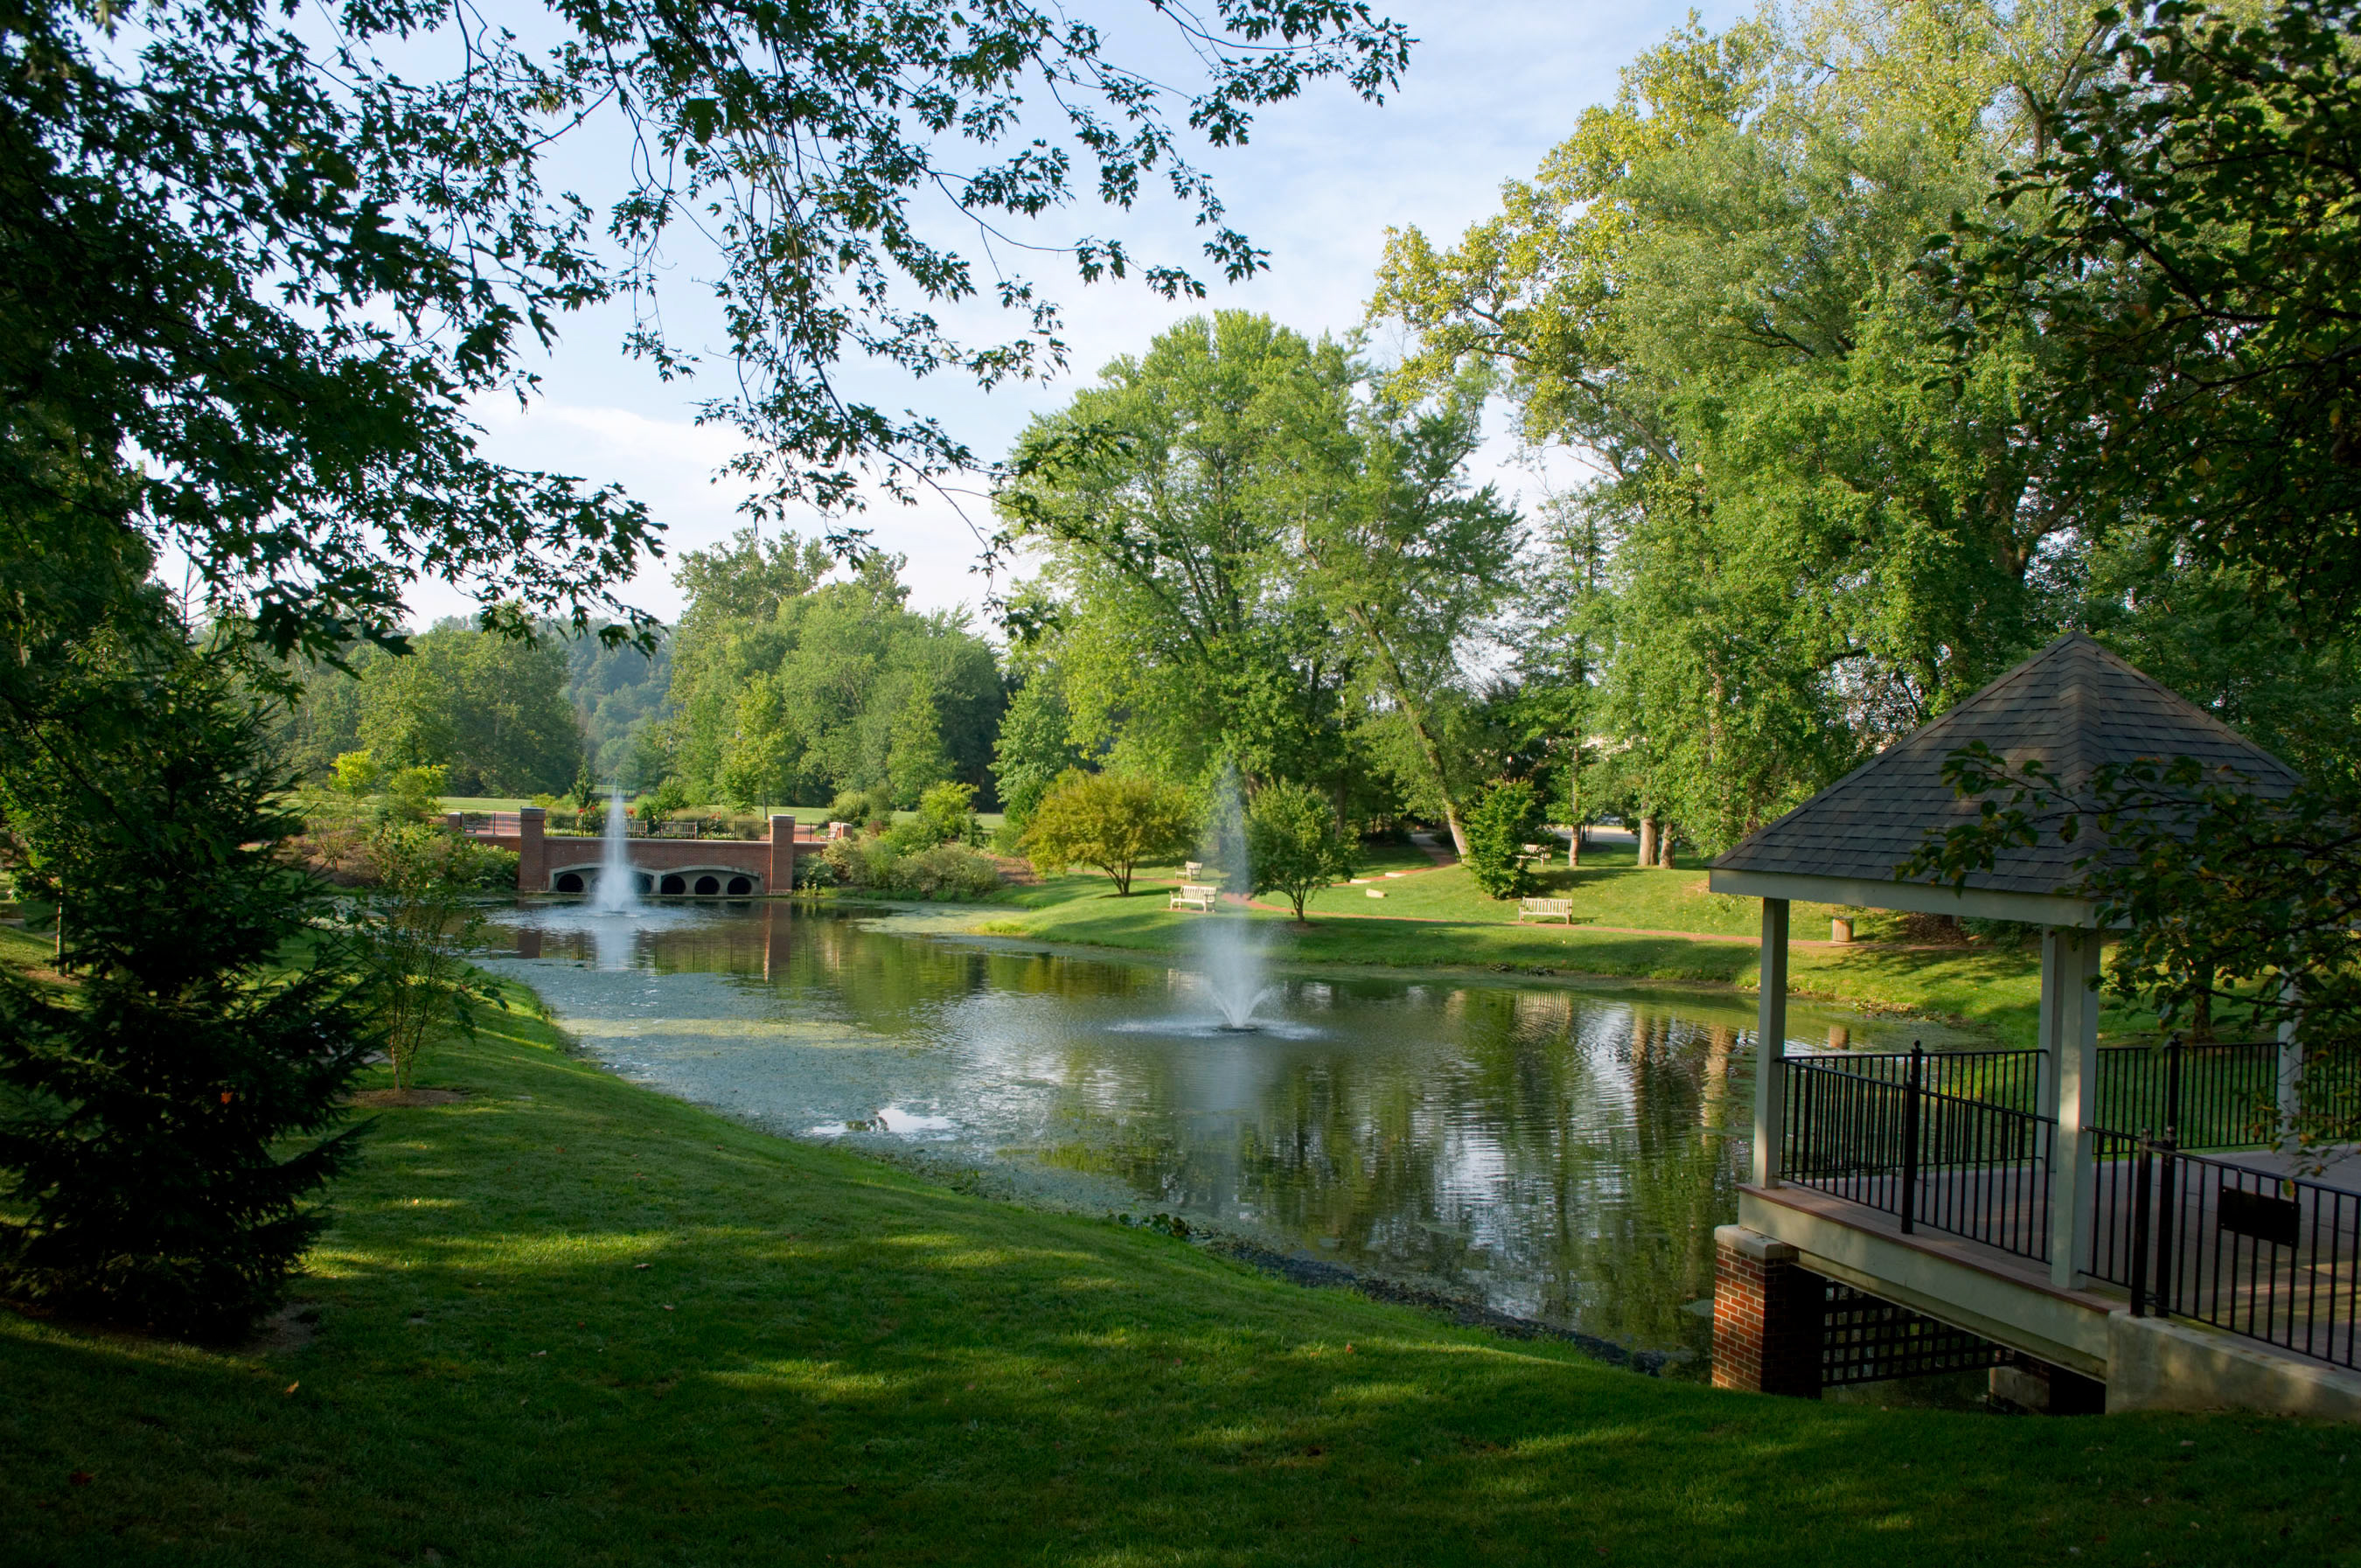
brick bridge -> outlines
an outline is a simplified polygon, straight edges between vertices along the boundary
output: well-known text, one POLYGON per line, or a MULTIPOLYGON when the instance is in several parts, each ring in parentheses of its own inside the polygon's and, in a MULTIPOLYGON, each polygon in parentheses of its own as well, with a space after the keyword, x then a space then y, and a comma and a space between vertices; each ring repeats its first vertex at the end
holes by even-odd
MULTIPOLYGON (((625 839, 631 862, 640 872, 642 893, 658 895, 758 895, 792 890, 796 856, 818 853, 828 841, 808 828, 799 828, 793 816, 773 815, 766 838, 760 840, 634 837, 625 839)), ((515 813, 493 813, 489 828, 468 828, 460 814, 448 814, 445 819, 451 830, 519 853, 519 892, 587 893, 593 888, 604 858, 602 838, 547 834, 545 810, 528 806, 515 813)))

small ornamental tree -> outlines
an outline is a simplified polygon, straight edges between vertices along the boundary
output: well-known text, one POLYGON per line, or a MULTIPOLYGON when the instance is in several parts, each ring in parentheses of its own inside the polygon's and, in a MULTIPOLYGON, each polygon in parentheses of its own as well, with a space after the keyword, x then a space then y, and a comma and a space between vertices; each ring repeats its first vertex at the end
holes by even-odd
POLYGON ((369 983, 366 993, 392 1068, 397 1091, 415 1088, 415 1061, 429 1037, 453 1027, 472 1036, 475 1009, 498 1003, 489 981, 466 960, 485 927, 478 902, 500 851, 426 824, 390 822, 379 831, 368 856, 378 886, 361 920, 369 983))
POLYGON ((1254 893, 1278 892, 1290 898, 1297 923, 1305 923, 1304 904, 1310 894, 1352 875, 1359 864, 1359 844, 1342 830, 1333 808, 1323 795, 1301 784, 1282 783, 1268 785, 1254 797, 1246 818, 1246 840, 1254 893))
POLYGON ((1477 885, 1491 898, 1503 900, 1530 894, 1536 884, 1523 860, 1522 846, 1533 840, 1543 829, 1541 805, 1531 783, 1520 780, 1497 784, 1485 794, 1468 817, 1466 866, 1477 885))
POLYGON ((32 718, 0 742, 0 821, 20 884, 60 909, 62 984, 0 968, 0 1298, 57 1312, 196 1337, 235 1336, 282 1299, 286 1281, 324 1222, 314 1194, 357 1155, 352 1130, 335 1131, 352 1079, 379 1043, 327 922, 324 888, 281 852, 302 824, 286 806, 294 780, 269 763, 271 724, 231 659, 199 654, 169 631, 99 652, 72 673, 69 719, 32 718))
POLYGON ((333 761, 333 773, 335 788, 348 795, 363 797, 375 792, 382 772, 372 751, 364 749, 339 753, 333 761))
POLYGON ((1115 883, 1118 895, 1127 896, 1135 870, 1140 863, 1168 860, 1183 853, 1194 839, 1199 814, 1188 791, 1138 775, 1068 771, 1040 801, 1019 843, 1035 867, 1046 874, 1060 874, 1074 864, 1092 865, 1106 872, 1115 883))

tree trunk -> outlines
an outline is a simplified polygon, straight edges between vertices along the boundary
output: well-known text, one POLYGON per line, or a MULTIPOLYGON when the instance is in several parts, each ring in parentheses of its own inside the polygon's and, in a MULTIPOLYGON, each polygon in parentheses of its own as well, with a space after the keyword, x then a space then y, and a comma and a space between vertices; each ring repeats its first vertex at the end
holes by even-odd
POLYGON ((1457 856, 1464 861, 1467 855, 1467 843, 1457 804, 1452 795, 1439 748, 1425 721, 1422 707, 1410 696, 1408 681, 1390 648, 1363 614, 1356 611, 1351 614, 1386 666, 1391 695, 1412 730, 1444 806, 1445 819, 1457 856))
POLYGON ((1569 870, 1578 869, 1584 835, 1584 824, 1580 804, 1579 775, 1579 748, 1577 744, 1576 762, 1569 768, 1569 842, 1567 866, 1569 870))
POLYGON ((1675 829, 1670 822, 1660 822, 1658 828, 1658 865, 1664 869, 1672 869, 1675 866, 1675 829))
POLYGON ((1643 816, 1639 822, 1636 865, 1644 868, 1654 864, 1656 820, 1653 816, 1643 816))

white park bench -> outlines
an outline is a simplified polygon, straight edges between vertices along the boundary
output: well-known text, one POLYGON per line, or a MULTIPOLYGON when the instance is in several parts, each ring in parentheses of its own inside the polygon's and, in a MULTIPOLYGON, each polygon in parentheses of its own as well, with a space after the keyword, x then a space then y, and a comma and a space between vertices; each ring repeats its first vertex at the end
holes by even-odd
POLYGON ((1556 919, 1571 926, 1573 920, 1571 897, 1524 897, 1520 899, 1516 921, 1556 919))
POLYGON ((1171 894, 1169 908, 1175 910, 1188 908, 1209 912, 1213 910, 1218 889, 1209 884, 1183 883, 1171 894))

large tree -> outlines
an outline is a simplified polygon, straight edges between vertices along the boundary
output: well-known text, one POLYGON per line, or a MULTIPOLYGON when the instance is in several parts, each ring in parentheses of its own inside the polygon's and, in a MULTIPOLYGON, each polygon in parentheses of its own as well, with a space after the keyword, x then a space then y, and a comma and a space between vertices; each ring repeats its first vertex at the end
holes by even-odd
POLYGON ((555 639, 528 643, 457 625, 444 625, 416 639, 407 658, 380 657, 369 663, 362 685, 358 729, 361 741, 383 766, 445 765, 451 792, 462 795, 552 794, 569 786, 579 770, 583 749, 576 713, 566 699, 567 650, 555 639))
MULTIPOLYGON (((0 47, 0 388, 12 438, 0 445, 0 497, 40 493, 60 453, 104 465, 130 486, 129 509, 97 515, 184 553, 212 596, 244 606, 272 645, 331 652, 351 636, 396 638, 404 586, 421 574, 467 585, 504 625, 550 611, 588 621, 653 543, 647 513, 610 489, 490 462, 478 451, 472 400, 533 390, 533 357, 567 313, 609 299, 639 303, 627 347, 672 377, 696 368, 654 307, 672 244, 699 233, 720 247, 715 291, 731 375, 704 412, 739 426, 762 503, 853 501, 865 461, 902 482, 964 462, 965 449, 934 422, 848 398, 837 372, 845 353, 877 356, 915 375, 954 369, 989 383, 1046 371, 1061 358, 1058 307, 1033 282, 929 239, 939 215, 978 225, 1043 219, 1084 192, 1122 209, 1159 175, 1200 217, 1206 261, 1233 279, 1264 263, 1184 154, 1170 109, 1215 146, 1242 140, 1253 110, 1332 74, 1378 99, 1407 57, 1403 31, 1342 0, 1237 0, 1211 22, 1159 5, 1198 71, 1137 71, 1111 59, 1089 21, 1025 3, 960 8, 942 0, 826 0, 821 5, 723 6, 549 0, 530 43, 449 0, 340 5, 331 27, 300 30, 262 0, 158 0, 128 9, 89 0, 50 0, 15 12, 0 47), (603 211, 543 182, 553 145, 589 121, 619 115, 636 142, 603 211), (998 343, 955 340, 940 313, 981 294, 1016 313, 1019 331, 998 343)), ((1088 279, 1135 272, 1167 296, 1201 291, 1191 271, 1097 236, 1065 242, 1027 226, 1088 279)))
POLYGON ((1330 446, 1331 460, 1348 463, 1349 474, 1302 515, 1300 538, 1307 587, 1351 657, 1370 704, 1363 725, 1379 759, 1389 761, 1412 808, 1440 816, 1462 856, 1468 850, 1463 810, 1477 783, 1470 739, 1474 691, 1466 674, 1471 653, 1510 594, 1521 533, 1519 517, 1491 488, 1469 484, 1466 466, 1480 442, 1481 381, 1422 408, 1399 411, 1381 399, 1350 421, 1349 441, 1330 446))
POLYGON ((2020 415, 2020 398, 2045 373, 2039 345, 2022 334, 1984 341, 1967 374, 1952 376, 1953 306, 1915 271, 1924 237, 1982 195, 2014 149, 2029 146, 2044 84, 2069 71, 2070 40, 2047 11, 1911 4, 1879 11, 1836 5, 1763 16, 1713 35, 1692 24, 1628 69, 1618 102, 1588 111, 1533 181, 1508 187, 1502 212, 1444 249, 1413 230, 1392 236, 1371 311, 1414 334, 1399 378, 1413 390, 1446 387, 1472 363, 1495 367, 1532 444, 1569 447, 1598 474, 1586 509, 1614 522, 1615 641, 1603 678, 1612 722, 1647 795, 1700 842, 1718 845, 1824 783, 1887 735, 1924 721, 2038 639, 2055 616, 2052 570, 2074 524, 2020 415))
POLYGON ((1964 216, 1945 272, 1977 314, 1971 347, 2035 323, 2061 363, 2047 389, 2047 429, 2063 451, 2059 482, 2096 519, 2147 523, 2153 544, 2246 574, 2246 587, 2309 632, 2337 634, 2361 597, 2361 122, 2356 0, 2292 0, 2261 8, 2172 3, 2102 11, 2080 89, 2050 105, 2039 147, 2000 181, 1996 201, 1964 216))
POLYGON ((1349 801, 1374 770, 1390 767, 1412 805, 1458 826, 1469 653, 1510 586, 1519 521, 1493 492, 1469 484, 1466 466, 1479 439, 1477 398, 1452 395, 1411 408, 1368 395, 1368 371, 1342 343, 1309 340, 1259 315, 1222 312, 1170 328, 1140 355, 1118 359, 1063 412, 1037 421, 1021 443, 999 500, 1010 542, 1039 552, 1043 608, 1027 622, 1049 627, 1074 740, 1170 777, 1196 782, 1233 761, 1254 787, 1281 778, 1316 785, 1349 801))
POLYGON ((1227 756, 1257 780, 1286 776, 1334 784, 1349 766, 1345 696, 1353 674, 1302 578, 1301 543, 1307 516, 1334 500, 1343 478, 1327 450, 1343 437, 1353 370, 1341 344, 1311 341, 1259 314, 1226 311, 1178 323, 1137 355, 1120 356, 1063 411, 1034 421, 1010 463, 1015 478, 998 497, 1009 543, 1038 551, 1076 740, 1090 748, 1111 747, 1122 763, 1193 783, 1227 756))
MULTIPOLYGON (((1921 852, 1914 870, 1961 879, 2009 847, 2048 840, 2070 844, 2102 920, 2127 927, 2111 982, 2176 1028, 2209 1024, 2217 1004, 2297 1033, 2307 1057, 2361 1045, 2351 933, 2360 906, 2361 699, 2352 634, 2361 459, 2355 433, 2361 280, 2361 6, 2351 0, 2294 0, 2260 10, 2176 5, 2101 15, 2084 88, 2047 106, 2040 156, 2005 180, 1931 269, 1971 313, 1961 352, 2036 322, 2070 373, 2047 382, 2033 413, 2057 438, 2063 478, 2091 518, 2100 562, 2091 592, 2094 621, 2215 711, 2280 748, 2311 776, 2301 787, 2208 773, 2189 759, 2141 759, 2070 784, 1972 749, 1949 763, 1961 793, 1986 797, 1982 817, 1921 852)), ((2324 1113, 2325 1081, 2305 1085, 2307 1114, 2281 1131, 2336 1144, 2355 1135, 2350 1105, 2324 1113)))

